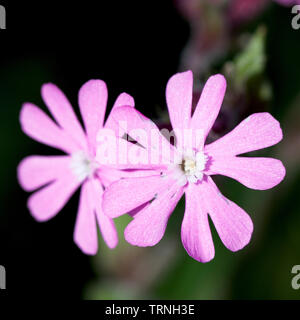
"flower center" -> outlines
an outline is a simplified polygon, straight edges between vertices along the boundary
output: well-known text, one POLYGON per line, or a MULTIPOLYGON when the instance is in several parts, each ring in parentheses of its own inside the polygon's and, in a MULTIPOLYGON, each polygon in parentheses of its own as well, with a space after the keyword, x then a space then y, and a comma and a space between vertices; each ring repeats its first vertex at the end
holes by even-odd
POLYGON ((70 167, 73 173, 79 181, 83 181, 87 178, 91 178, 94 174, 98 167, 98 164, 92 159, 82 151, 78 151, 78 152, 73 153, 71 157, 71 162, 70 167))
POLYGON ((188 150, 183 153, 180 163, 174 164, 168 167, 172 173, 174 178, 178 181, 180 185, 184 185, 189 182, 190 183, 197 183, 197 181, 201 181, 203 179, 204 171, 207 160, 207 156, 202 152, 196 152, 192 150, 188 150))
POLYGON ((193 159, 186 158, 188 159, 183 159, 182 162, 181 167, 185 174, 189 174, 190 175, 195 173, 197 168, 196 163, 197 162, 193 159))

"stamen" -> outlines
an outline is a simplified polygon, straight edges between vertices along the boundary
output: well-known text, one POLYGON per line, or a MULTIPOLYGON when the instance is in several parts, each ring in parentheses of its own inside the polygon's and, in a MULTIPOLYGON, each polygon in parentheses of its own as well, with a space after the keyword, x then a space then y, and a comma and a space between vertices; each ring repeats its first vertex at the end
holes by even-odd
POLYGON ((97 163, 92 159, 86 155, 83 151, 80 151, 73 153, 71 159, 70 167, 73 173, 80 182, 84 181, 87 178, 91 178, 98 167, 97 163))
POLYGON ((169 166, 169 171, 172 172, 173 177, 177 180, 179 184, 183 186, 187 183, 196 183, 202 180, 204 175, 203 171, 204 171, 207 160, 207 156, 202 152, 196 152, 192 150, 188 150, 183 153, 181 163, 175 164, 169 166))

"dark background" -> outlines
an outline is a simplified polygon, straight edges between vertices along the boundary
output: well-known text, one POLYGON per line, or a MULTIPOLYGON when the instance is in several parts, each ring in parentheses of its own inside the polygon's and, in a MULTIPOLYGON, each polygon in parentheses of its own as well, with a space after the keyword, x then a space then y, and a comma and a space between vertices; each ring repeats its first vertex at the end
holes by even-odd
MULTIPOLYGON (((52 154, 53 150, 30 139, 21 132, 18 120, 19 111, 23 102, 30 101, 45 109, 40 96, 40 86, 46 82, 54 82, 64 91, 77 111, 77 94, 80 87, 85 81, 94 78, 102 79, 107 83, 109 94, 108 110, 119 93, 125 91, 135 97, 137 107, 147 116, 157 118, 156 105, 165 106, 165 86, 170 76, 177 72, 180 54, 187 41, 190 32, 188 24, 178 12, 171 1, 86 1, 78 3, 57 1, 39 2, 25 1, 16 3, 1 1, 7 12, 7 30, 0 30, 0 64, 1 160, 0 264, 6 266, 8 292, 22 297, 61 298, 100 297, 96 294, 83 294, 87 284, 113 278, 115 273, 99 269, 97 262, 86 256, 73 244, 73 231, 78 203, 78 192, 55 218, 45 223, 37 223, 30 215, 26 207, 28 194, 19 187, 16 178, 16 168, 21 159, 30 154, 52 154)), ((234 273, 227 277, 226 271, 234 258, 227 258, 233 253, 225 251, 216 241, 216 261, 204 266, 191 260, 180 247, 178 260, 167 272, 164 279, 154 284, 148 294, 150 297, 169 298, 218 298, 218 283, 223 277, 227 278, 225 298, 298 298, 298 293, 290 288, 291 266, 299 263, 299 178, 299 170, 295 170, 288 184, 282 183, 276 191, 265 191, 264 195, 256 197, 258 193, 231 182, 224 186, 232 199, 244 206, 250 214, 263 205, 264 197, 274 199, 266 205, 266 224, 260 236, 255 235, 249 249, 234 266, 234 273), (207 294, 197 293, 208 273, 212 282, 204 284, 207 294), (197 289, 188 287, 194 281, 197 289)), ((288 9, 274 5, 265 17, 265 23, 271 31, 268 41, 268 62, 267 73, 274 87, 272 114, 279 119, 286 119, 291 103, 299 93, 300 47, 300 34, 286 26, 288 9)), ((180 244, 179 231, 182 212, 172 228, 177 228, 176 241, 180 244)), ((106 248, 100 246, 98 259, 112 259, 101 252, 106 248)), ((108 293, 99 296, 108 298, 112 295, 108 293)), ((252 215, 255 224, 260 219, 252 215)))

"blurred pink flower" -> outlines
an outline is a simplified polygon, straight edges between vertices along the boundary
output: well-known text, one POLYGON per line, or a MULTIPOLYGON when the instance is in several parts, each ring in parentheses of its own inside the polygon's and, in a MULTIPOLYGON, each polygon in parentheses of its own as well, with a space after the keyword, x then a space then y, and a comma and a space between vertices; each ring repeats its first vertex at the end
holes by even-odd
MULTIPOLYGON (((175 4, 184 16, 188 19, 192 21, 197 19, 205 13, 205 7, 210 6, 214 6, 216 10, 218 9, 227 8, 229 11, 229 15, 233 21, 238 22, 247 21, 252 19, 256 17, 267 5, 271 3, 271 0, 231 0, 226 2, 218 0, 174 0, 175 4)), ((300 4, 300 0, 272 0, 282 5, 289 6, 297 4, 300 4)))
MULTIPOLYGON (((139 206, 144 205, 143 209, 136 214, 125 230, 125 238, 130 244, 144 247, 156 245, 163 237, 169 218, 181 197, 185 192, 186 206, 181 231, 182 242, 189 255, 200 262, 207 262, 214 258, 214 248, 208 218, 209 214, 223 243, 229 250, 234 251, 242 249, 250 240, 253 229, 252 221, 246 212, 221 194, 210 176, 220 174, 233 178, 251 189, 263 190, 271 188, 281 182, 285 175, 285 169, 280 160, 269 158, 237 157, 241 154, 271 146, 279 142, 283 138, 279 123, 268 113, 259 113, 253 114, 243 121, 232 131, 213 143, 204 146, 205 140, 217 117, 223 100, 226 88, 226 79, 221 75, 216 75, 209 78, 203 90, 195 111, 191 117, 193 85, 193 76, 191 71, 173 75, 167 84, 166 97, 171 122, 174 130, 194 129, 203 131, 203 141, 199 144, 194 142, 190 150, 179 139, 175 147, 168 145, 179 160, 162 167, 153 164, 150 168, 160 170, 160 174, 154 174, 144 177, 123 179, 112 183, 105 191, 103 197, 103 210, 109 217, 114 218, 126 213, 139 206)), ((126 107, 121 107, 116 110, 117 117, 127 122, 128 126, 128 132, 133 133, 132 129, 142 128, 150 134, 151 130, 158 130, 153 123, 139 113, 134 108, 126 107)), ((149 143, 148 149, 158 150, 157 145, 149 143)), ((131 136, 143 146, 143 141, 135 135, 131 136)), ((165 138, 163 144, 170 144, 165 138)))
POLYGON ((235 23, 239 23, 238 24, 243 22, 252 20, 262 12, 270 2, 270 0, 231 0, 229 6, 229 17, 231 22, 235 24, 235 23))
MULTIPOLYGON (((29 197, 28 208, 35 219, 39 221, 45 221, 55 216, 65 205, 74 192, 81 186, 80 199, 74 234, 74 240, 83 252, 87 254, 95 254, 98 248, 97 221, 104 239, 109 248, 113 248, 117 245, 118 239, 113 220, 104 215, 101 205, 103 187, 122 176, 121 172, 116 169, 103 166, 100 167, 95 159, 96 151, 96 135, 103 126, 108 94, 105 82, 98 80, 91 80, 83 85, 79 92, 79 105, 85 128, 84 132, 69 102, 63 93, 54 84, 45 84, 42 88, 42 97, 57 124, 36 106, 30 103, 25 103, 21 109, 20 118, 22 129, 28 136, 42 143, 64 151, 68 155, 54 156, 30 156, 22 160, 18 168, 18 179, 21 186, 27 191, 32 191, 42 188, 29 197)), ((134 106, 134 101, 132 97, 123 92, 117 99, 112 110, 124 105, 134 106)), ((113 129, 113 125, 110 116, 104 125, 113 129)))
POLYGON ((183 70, 190 69, 196 74, 201 75, 207 72, 212 63, 223 57, 228 50, 229 38, 229 33, 227 20, 225 18, 222 1, 217 0, 213 1, 209 0, 175 0, 175 4, 182 15, 186 18, 190 25, 191 33, 190 38, 181 55, 181 60, 180 69, 183 70))
POLYGON ((275 0, 273 1, 277 2, 282 5, 286 6, 290 6, 298 4, 300 4, 300 0, 275 0))

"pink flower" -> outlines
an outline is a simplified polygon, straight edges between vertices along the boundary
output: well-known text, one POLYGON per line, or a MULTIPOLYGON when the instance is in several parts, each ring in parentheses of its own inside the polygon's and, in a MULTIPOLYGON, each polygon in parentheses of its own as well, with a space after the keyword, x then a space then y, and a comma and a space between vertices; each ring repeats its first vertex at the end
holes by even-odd
MULTIPOLYGON (((226 80, 221 74, 210 77, 204 88, 193 115, 191 117, 193 85, 193 76, 191 70, 173 76, 167 84, 166 97, 171 122, 175 132, 183 129, 202 130, 204 139, 199 144, 194 141, 191 150, 179 138, 176 147, 168 145, 179 160, 164 166, 149 164, 150 168, 160 170, 156 173, 145 177, 139 177, 124 179, 114 182, 105 190, 103 198, 103 210, 109 217, 114 218, 126 213, 139 206, 144 205, 143 209, 136 214, 125 230, 125 239, 133 245, 142 246, 152 246, 156 244, 162 239, 170 216, 181 197, 185 193, 186 206, 181 231, 182 242, 189 255, 200 262, 207 262, 214 258, 214 247, 210 230, 208 216, 210 216, 223 243, 230 251, 238 251, 248 244, 252 235, 253 227, 251 219, 244 210, 221 194, 212 179, 212 175, 221 174, 232 178, 252 189, 263 190, 271 188, 278 184, 285 177, 285 169, 280 160, 270 158, 240 157, 241 154, 271 146, 279 142, 283 138, 279 123, 268 113, 259 113, 253 114, 243 121, 232 131, 213 143, 204 146, 205 140, 217 117, 223 100, 226 88, 226 80)), ((120 107, 115 113, 119 119, 127 121, 128 133, 142 145, 146 142, 133 134, 135 128, 144 128, 149 134, 154 128, 154 124, 138 113, 135 109, 127 107, 120 107)), ((148 145, 149 149, 158 150, 157 145, 153 143, 148 145)), ((170 143, 165 139, 162 147, 170 143)))
MULTIPOLYGON (((84 132, 69 102, 63 93, 54 84, 45 84, 42 88, 42 97, 49 110, 57 123, 53 122, 45 113, 36 106, 30 103, 24 103, 20 115, 22 130, 33 139, 50 146, 64 151, 67 155, 55 156, 30 156, 22 160, 18 168, 18 179, 21 186, 27 191, 32 191, 40 189, 30 196, 28 202, 28 208, 35 219, 39 221, 46 221, 55 216, 64 206, 76 190, 81 186, 80 199, 74 234, 74 240, 85 254, 95 254, 98 248, 97 231, 97 222, 98 222, 102 235, 108 247, 113 248, 117 245, 118 239, 113 220, 104 214, 101 205, 103 187, 125 175, 116 169, 105 166, 100 167, 95 159, 96 153, 96 136, 103 126, 108 94, 105 82, 98 80, 91 80, 82 86, 79 92, 79 105, 85 128, 84 132)), ((114 105, 113 110, 123 105, 134 106, 134 101, 132 97, 123 92, 117 99, 114 105)), ((114 129, 110 115, 104 127, 114 129)))

